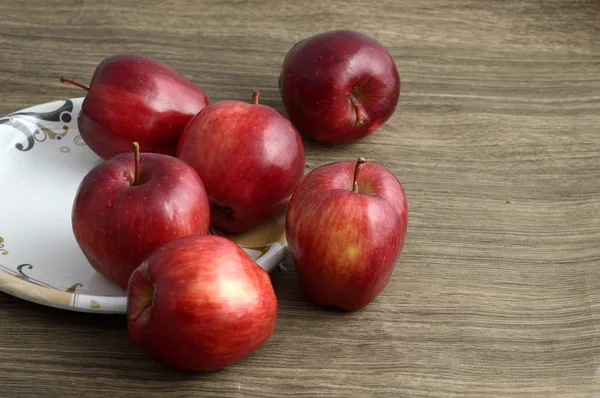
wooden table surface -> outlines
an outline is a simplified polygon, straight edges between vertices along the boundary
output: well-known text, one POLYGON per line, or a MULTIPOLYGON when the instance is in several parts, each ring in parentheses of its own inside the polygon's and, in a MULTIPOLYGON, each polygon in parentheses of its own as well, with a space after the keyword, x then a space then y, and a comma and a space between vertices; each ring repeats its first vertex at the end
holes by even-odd
POLYGON ((212 102, 229 98, 249 100, 252 89, 260 88, 262 102, 283 110, 276 83, 284 54, 299 38, 334 28, 353 28, 374 36, 392 52, 402 77, 401 101, 395 115, 374 135, 356 144, 327 148, 306 140, 306 161, 310 168, 362 155, 388 166, 403 183, 409 202, 409 231, 405 247, 387 289, 366 309, 349 315, 319 309, 305 302, 288 258, 288 270, 271 275, 280 306, 276 330, 269 342, 246 359, 220 373, 193 375, 168 370, 147 358, 129 339, 123 316, 80 314, 40 306, 0 293, 0 397, 198 397, 356 397, 445 396, 468 397, 600 397, 600 0, 516 1, 443 0, 261 1, 27 1, 1 0, 0 5, 0 115, 35 104, 82 95, 57 80, 61 73, 87 83, 99 60, 118 52, 141 52, 161 59, 204 88, 212 102))

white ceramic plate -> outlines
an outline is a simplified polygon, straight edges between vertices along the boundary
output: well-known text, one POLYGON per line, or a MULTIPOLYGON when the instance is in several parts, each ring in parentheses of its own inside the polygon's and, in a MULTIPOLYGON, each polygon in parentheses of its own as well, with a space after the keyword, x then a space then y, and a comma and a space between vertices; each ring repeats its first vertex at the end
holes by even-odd
MULTIPOLYGON (((71 208, 80 181, 90 169, 102 161, 85 144, 78 133, 77 120, 83 97, 38 105, 0 118, 0 291, 27 300, 49 306, 77 311, 104 313, 126 313, 126 292, 103 277, 94 270, 79 249, 71 229, 71 208)), ((228 237, 237 243, 265 270, 270 271, 282 262, 285 243, 283 214, 247 233, 228 237)))

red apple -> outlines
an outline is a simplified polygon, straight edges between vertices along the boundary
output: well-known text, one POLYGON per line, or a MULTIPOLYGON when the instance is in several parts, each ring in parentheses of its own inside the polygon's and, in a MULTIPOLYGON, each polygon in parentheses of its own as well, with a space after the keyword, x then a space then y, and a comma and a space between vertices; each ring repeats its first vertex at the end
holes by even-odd
POLYGON ((324 144, 340 144, 359 140, 374 132, 390 118, 397 105, 400 93, 400 78, 394 60, 384 46, 372 38, 358 32, 343 30, 334 30, 315 35, 299 42, 289 51, 284 60, 279 82, 279 87, 284 105, 290 119, 301 132, 324 144))
POLYGON ((350 311, 362 308, 380 294, 387 285, 403 247, 407 230, 407 202, 402 185, 392 173, 383 166, 373 163, 366 163, 362 158, 357 162, 338 162, 318 167, 306 175, 292 196, 287 213, 286 224, 286 235, 290 251, 302 289, 309 300, 316 304, 328 307, 336 307, 350 311))
POLYGON ((221 369, 241 360, 266 342, 274 331, 278 307, 277 300, 267 272, 257 265, 238 245, 222 237, 212 235, 183 237, 167 243, 153 253, 133 274, 128 285, 128 330, 133 341, 151 357, 171 367, 188 371, 213 371, 221 369))
POLYGON ((211 224, 224 232, 233 233, 245 232, 277 213, 284 210, 294 189, 302 178, 304 171, 304 147, 301 137, 288 119, 276 110, 268 106, 258 104, 258 92, 254 92, 254 104, 232 100, 223 101, 209 105, 191 120, 181 136, 177 156, 192 165, 201 177, 208 193, 211 209, 211 224))
POLYGON ((61 81, 71 83, 88 90, 78 117, 78 126, 82 138, 92 151, 104 159, 108 159, 119 153, 129 152, 133 141, 139 142, 142 152, 160 153, 175 156, 178 140, 183 130, 192 117, 208 104, 208 99, 201 88, 185 78, 172 68, 153 58, 137 54, 118 54, 104 59, 97 67, 93 75, 89 88, 62 76, 61 81))
POLYGON ((210 214, 207 195, 201 180, 193 169, 180 159, 168 155, 147 153, 139 155, 139 147, 135 144, 135 154, 121 154, 95 167, 84 177, 77 191, 72 210, 72 225, 75 238, 84 255, 95 270, 125 290, 130 275, 152 251, 161 245, 175 238, 192 234, 207 234, 210 214))

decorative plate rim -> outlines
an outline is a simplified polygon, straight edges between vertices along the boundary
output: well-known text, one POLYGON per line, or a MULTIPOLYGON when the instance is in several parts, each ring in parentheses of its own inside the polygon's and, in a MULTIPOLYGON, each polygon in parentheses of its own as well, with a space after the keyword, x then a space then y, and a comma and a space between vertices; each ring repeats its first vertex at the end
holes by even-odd
POLYGON ((44 305, 55 308, 80 312, 104 314, 123 314, 122 308, 126 308, 127 302, 127 296, 105 296, 75 293, 59 290, 37 285, 31 282, 25 281, 4 271, 0 271, 0 290, 9 295, 31 302, 44 305), (101 307, 92 308, 76 305, 80 300, 87 301, 98 301, 101 307), (33 294, 35 291, 38 295, 33 294))

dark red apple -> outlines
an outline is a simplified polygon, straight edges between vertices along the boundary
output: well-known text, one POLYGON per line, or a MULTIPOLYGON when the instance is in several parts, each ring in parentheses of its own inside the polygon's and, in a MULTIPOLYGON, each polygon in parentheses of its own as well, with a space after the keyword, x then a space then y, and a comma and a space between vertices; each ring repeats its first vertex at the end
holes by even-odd
POLYGON ((290 251, 302 289, 311 302, 328 307, 336 307, 350 311, 362 308, 380 294, 388 283, 404 245, 408 220, 407 202, 402 185, 389 169, 374 163, 365 163, 362 158, 357 162, 336 162, 316 168, 306 175, 294 193, 287 211, 286 234, 290 251))
POLYGON ((84 177, 77 191, 72 210, 72 227, 77 242, 83 253, 95 270, 122 288, 126 289, 130 275, 153 250, 174 238, 193 234, 202 235, 208 232, 210 214, 207 195, 201 180, 191 167, 180 159, 168 155, 147 153, 139 155, 139 147, 135 146, 135 154, 121 154, 95 167, 84 177))
POLYGON ((192 165, 201 177, 208 193, 211 209, 211 224, 224 232, 235 233, 247 231, 285 208, 294 189, 304 174, 304 147, 301 137, 288 119, 276 110, 268 106, 258 104, 258 92, 254 92, 252 104, 241 101, 229 100, 214 103, 208 106, 192 119, 182 134, 178 149, 177 156, 192 165))
POLYGON ((231 241, 219 236, 208 235, 184 237, 170 241, 157 250, 133 273, 128 286, 128 330, 133 341, 151 357, 169 366, 185 371, 215 371, 228 366, 247 356, 267 341, 274 331, 278 308, 277 300, 267 272, 260 267, 237 245, 231 241))
POLYGON ((315 35, 299 42, 289 51, 284 60, 279 82, 279 87, 283 102, 289 118, 301 132, 324 144, 340 144, 359 140, 374 132, 389 119, 396 109, 400 93, 400 79, 395 62, 384 46, 374 39, 359 32, 344 30, 334 30, 315 35))
POLYGON ((82 140, 99 156, 108 159, 119 153, 129 152, 133 141, 139 142, 141 151, 166 154, 174 156, 181 133, 191 118, 208 104, 208 100, 203 90, 169 66, 153 58, 137 54, 118 54, 104 59, 97 67, 93 75, 89 88, 62 76, 61 81, 71 83, 88 90, 78 117, 78 125, 82 140))

